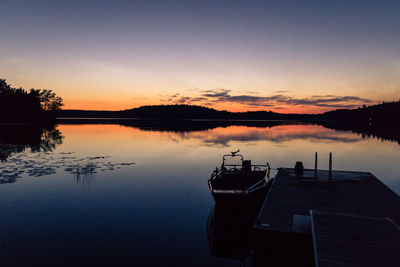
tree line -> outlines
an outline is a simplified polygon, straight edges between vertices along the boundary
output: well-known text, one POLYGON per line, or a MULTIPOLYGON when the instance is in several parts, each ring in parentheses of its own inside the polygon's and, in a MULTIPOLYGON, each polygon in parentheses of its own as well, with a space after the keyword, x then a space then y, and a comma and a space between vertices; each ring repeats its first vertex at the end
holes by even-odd
POLYGON ((37 122, 50 121, 56 119, 56 113, 63 106, 63 102, 62 98, 56 95, 52 90, 44 89, 34 89, 26 90, 22 88, 14 88, 9 84, 7 83, 6 79, 0 79, 0 121, 5 122, 18 122, 22 121, 33 122, 37 122))
POLYGON ((322 119, 339 121, 350 122, 364 123, 375 124, 384 124, 389 122, 394 123, 399 123, 400 113, 400 101, 394 101, 390 102, 383 102, 379 104, 368 106, 364 105, 356 109, 341 109, 330 111, 320 115, 322 119))

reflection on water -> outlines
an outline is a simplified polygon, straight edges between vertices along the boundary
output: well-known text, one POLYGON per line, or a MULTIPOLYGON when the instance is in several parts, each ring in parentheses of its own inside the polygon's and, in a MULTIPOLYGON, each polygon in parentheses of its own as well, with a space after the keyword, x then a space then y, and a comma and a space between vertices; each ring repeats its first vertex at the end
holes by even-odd
POLYGON ((30 176, 47 175, 55 174, 55 168, 46 164, 46 166, 40 169, 32 163, 36 161, 28 158, 24 160, 22 156, 28 148, 29 150, 28 154, 33 153, 42 153, 46 154, 54 150, 57 146, 62 144, 64 137, 59 130, 54 127, 54 125, 50 126, 28 125, 30 126, 4 126, 0 127, 0 159, 3 163, 0 166, 0 184, 9 183, 14 183, 26 171, 30 176), (4 163, 5 161, 14 156, 12 165, 4 163))
POLYGON ((292 238, 280 235, 278 240, 272 240, 270 234, 268 238, 264 237, 260 237, 259 233, 254 231, 253 226, 257 218, 257 216, 264 199, 254 199, 245 203, 235 202, 216 202, 208 216, 207 223, 207 234, 210 252, 210 254, 214 257, 230 260, 238 264, 232 266, 251 266, 255 267, 272 266, 314 266, 314 261, 312 247, 312 241, 309 246, 305 245, 303 240, 300 246, 299 244, 294 245, 292 238), (301 252, 298 248, 301 247, 301 252))
POLYGON ((200 139, 204 145, 226 147, 230 146, 230 142, 236 142, 271 141, 275 143, 285 143, 296 139, 303 140, 307 140, 313 142, 357 142, 363 139, 358 136, 344 132, 337 132, 315 125, 281 125, 271 128, 249 127, 237 126, 233 126, 226 128, 218 128, 213 130, 211 135, 206 135, 201 132, 193 132, 182 134, 176 134, 182 139, 200 139))
POLYGON ((351 131, 360 135, 364 138, 375 138, 384 141, 396 142, 400 144, 400 124, 389 124, 385 123, 373 124, 371 123, 367 125, 354 123, 350 124, 351 123, 343 123, 325 122, 321 124, 325 127, 337 130, 344 130, 351 131))
POLYGON ((115 124, 123 126, 131 127, 146 131, 171 132, 181 132, 204 131, 222 127, 239 126, 258 127, 269 128, 280 125, 283 125, 300 124, 292 121, 260 121, 242 120, 244 121, 236 120, 227 120, 223 121, 219 120, 203 120, 199 119, 195 120, 168 120, 146 119, 75 119, 65 119, 58 119, 63 124, 86 124, 115 124))
POLYGON ((25 173, 30 176, 37 177, 45 176, 55 174, 58 170, 63 169, 65 172, 73 175, 77 183, 82 184, 92 184, 95 173, 110 171, 134 164, 133 162, 113 162, 109 160, 110 156, 79 157, 75 152, 66 152, 54 153, 47 149, 45 152, 38 152, 38 150, 32 150, 29 152, 24 151, 16 154, 13 150, 13 155, 9 155, 7 160, 4 160, 0 167, 0 184, 13 183, 25 173))
POLYGON ((79 184, 83 186, 89 186, 93 184, 94 182, 94 176, 96 172, 96 169, 91 162, 85 165, 87 166, 80 167, 82 166, 77 166, 75 172, 73 172, 74 176, 74 179, 77 184, 79 184))
POLYGON ((0 160, 3 161, 7 159, 11 155, 14 153, 23 152, 28 148, 29 148, 31 152, 39 152, 43 151, 46 152, 51 151, 57 147, 57 146, 62 144, 64 136, 62 136, 61 132, 54 126, 48 126, 30 125, 28 126, 0 126, 0 160))
POLYGON ((163 125, 154 127, 147 121, 138 126, 132 122, 125 125, 115 124, 61 124, 43 134, 47 130, 22 128, 12 134, 2 128, 0 132, 3 160, 0 164, 0 174, 3 183, 0 187, 0 256, 3 265, 70 265, 195 266, 236 266, 250 254, 253 266, 268 261, 263 250, 253 250, 249 244, 248 230, 254 219, 253 215, 247 216, 248 209, 240 210, 236 205, 233 210, 217 204, 210 214, 214 201, 207 187, 207 181, 212 171, 220 162, 222 155, 238 149, 248 158, 255 162, 263 163, 268 161, 274 169, 283 166, 292 167, 298 159, 304 163, 305 168, 312 168, 314 164, 314 152, 318 150, 320 167, 327 169, 329 152, 333 153, 333 169, 370 171, 399 195, 400 191, 400 144, 345 130, 337 130, 313 124, 253 125, 226 125, 203 128, 200 123, 186 130, 180 130, 174 124, 165 129, 163 125), (12 173, 21 179, 5 178, 12 173), (205 225, 209 228, 206 234, 205 225))
POLYGON ((258 212, 262 204, 263 199, 254 199, 254 200, 243 203, 237 201, 233 203, 229 202, 216 202, 213 207, 208 216, 207 223, 207 233, 210 252, 212 256, 240 261, 242 267, 244 266, 249 259, 251 250, 253 246, 252 228, 258 215, 258 212))
POLYGON ((110 171, 134 164, 131 162, 125 162, 119 163, 108 160, 109 156, 102 156, 80 157, 73 152, 68 152, 52 153, 55 148, 63 143, 64 137, 59 129, 53 126, 42 127, 37 125, 35 126, 5 126, 1 127, 0 144, 0 156, 3 163, 0 166, 0 184, 14 183, 26 173, 30 176, 37 177, 51 175, 56 173, 58 169, 62 168, 66 172, 74 175, 75 181, 79 184, 90 185, 94 180, 94 174, 98 172, 110 171))
MULTIPOLYGON (((364 138, 373 138, 400 143, 400 125, 395 123, 393 124, 370 124, 328 121, 301 122, 291 121, 279 121, 235 120, 218 121, 214 120, 164 120, 140 119, 59 119, 64 124, 117 124, 123 126, 131 127, 146 131, 171 132, 179 133, 183 138, 187 133, 196 132, 203 132, 215 129, 228 128, 232 129, 232 126, 245 126, 248 128, 262 128, 266 129, 278 126, 290 125, 297 126, 322 126, 326 128, 343 131, 350 131, 364 138)), ((292 137, 286 135, 281 137, 286 138, 307 138, 314 137, 319 139, 324 138, 330 139, 334 141, 341 138, 338 133, 325 136, 330 131, 325 131, 325 133, 320 133, 321 127, 317 128, 319 130, 311 133, 306 127, 294 127, 291 129, 306 129, 306 133, 303 137, 298 132, 292 137)), ((239 140, 252 138, 250 133, 246 132, 245 136, 237 137, 239 140)), ((348 137, 342 140, 349 142, 359 140, 353 136, 354 139, 348 137)), ((217 144, 225 145, 224 140, 215 140, 217 144)), ((280 137, 274 137, 274 141, 280 142, 280 137)), ((266 140, 261 138, 260 140, 266 140)))

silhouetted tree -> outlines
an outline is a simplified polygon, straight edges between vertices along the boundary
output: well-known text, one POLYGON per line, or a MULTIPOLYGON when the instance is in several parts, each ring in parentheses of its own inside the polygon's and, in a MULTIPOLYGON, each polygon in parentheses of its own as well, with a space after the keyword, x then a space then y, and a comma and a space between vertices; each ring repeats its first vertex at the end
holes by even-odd
POLYGON ((2 92, 11 90, 11 88, 9 84, 8 85, 5 79, 0 79, 0 93, 2 92))
POLYGON ((52 90, 42 89, 32 89, 28 92, 22 88, 17 89, 10 86, 5 79, 0 79, 0 121, 41 121, 54 119, 56 115, 56 111, 60 109, 63 104, 62 98, 56 95, 52 90))
POLYGON ((63 101, 61 97, 57 96, 52 90, 42 89, 31 89, 29 93, 29 94, 34 96, 38 98, 39 99, 41 104, 41 108, 46 111, 55 111, 60 110, 63 105, 63 101))
POLYGON ((388 123, 395 124, 399 124, 400 110, 400 101, 394 102, 384 102, 380 104, 369 106, 363 105, 363 108, 353 109, 343 109, 327 112, 318 116, 322 119, 325 119, 339 121, 355 122, 359 123, 384 124, 388 123))

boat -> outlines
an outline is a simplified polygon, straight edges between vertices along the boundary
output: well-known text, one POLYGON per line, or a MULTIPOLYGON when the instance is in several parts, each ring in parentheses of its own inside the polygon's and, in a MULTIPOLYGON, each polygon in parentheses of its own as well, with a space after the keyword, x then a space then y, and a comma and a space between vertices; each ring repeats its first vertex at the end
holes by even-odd
POLYGON ((212 195, 216 201, 222 200, 241 199, 251 197, 257 197, 261 193, 265 193, 270 172, 270 166, 268 162, 264 165, 252 165, 251 160, 244 160, 243 155, 237 154, 239 150, 226 155, 223 155, 222 164, 213 171, 209 180, 208 181, 208 186, 212 195), (239 164, 227 164, 228 159, 232 160, 237 158, 240 160, 239 164))

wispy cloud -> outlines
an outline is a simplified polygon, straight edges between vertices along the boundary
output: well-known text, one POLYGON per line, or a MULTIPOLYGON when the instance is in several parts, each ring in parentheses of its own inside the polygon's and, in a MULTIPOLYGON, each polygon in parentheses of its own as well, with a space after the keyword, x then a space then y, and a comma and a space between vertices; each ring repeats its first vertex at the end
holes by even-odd
POLYGON ((208 101, 208 98, 204 97, 190 97, 182 96, 181 94, 177 93, 176 94, 170 95, 169 95, 167 99, 162 99, 162 101, 166 101, 171 102, 175 104, 193 104, 196 102, 204 101, 208 101))
POLYGON ((260 96, 245 94, 234 95, 230 89, 216 89, 214 90, 199 90, 199 95, 194 97, 184 96, 178 93, 168 96, 168 101, 177 104, 196 104, 207 103, 211 104, 224 103, 235 103, 245 105, 249 107, 269 107, 278 109, 283 105, 291 106, 314 107, 337 108, 352 108, 357 107, 365 103, 372 103, 372 100, 355 96, 322 95, 315 95, 304 98, 297 98, 281 94, 276 94, 268 96, 260 96))
POLYGON ((20 63, 21 61, 21 59, 12 57, 5 57, 4 60, 9 62, 16 63, 20 63))

